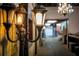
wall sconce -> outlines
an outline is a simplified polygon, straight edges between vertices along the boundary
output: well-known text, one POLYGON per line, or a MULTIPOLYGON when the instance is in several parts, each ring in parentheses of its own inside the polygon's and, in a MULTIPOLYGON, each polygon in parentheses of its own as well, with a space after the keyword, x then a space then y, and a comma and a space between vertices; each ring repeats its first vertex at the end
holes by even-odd
MULTIPOLYGON (((24 47, 25 45, 24 45, 25 43, 24 43, 24 40, 23 40, 24 38, 22 37, 22 34, 23 32, 22 32, 23 31, 22 28, 23 28, 23 21, 26 14, 26 10, 24 9, 23 5, 19 4, 19 7, 16 7, 17 6, 11 3, 11 4, 10 3, 5 3, 5 4, 3 4, 0 6, 1 9, 4 9, 6 11, 6 14, 7 14, 7 18, 6 18, 7 22, 3 23, 4 26, 5 26, 6 29, 7 40, 9 40, 10 42, 15 43, 17 42, 17 40, 19 40, 20 41, 20 46, 19 49, 20 49, 19 55, 26 55, 24 54, 24 50, 23 49, 26 48, 24 47), (9 12, 10 10, 14 10, 14 12, 15 12, 13 16, 16 15, 16 22, 15 23, 18 32, 17 34, 18 35, 18 39, 15 40, 11 40, 9 36, 9 30, 11 26, 12 25, 9 20, 8 20, 9 18, 8 16, 9 16, 9 12), (23 38, 23 39, 22 38, 23 38)), ((3 51, 3 54, 4 54, 4 51, 3 51)), ((4 15, 3 15, 4 16, 4 15)))
MULTIPOLYGON (((11 3, 12 4, 8 3, 5 3, 1 5, 0 8, 5 9, 7 13, 7 22, 3 23, 6 29, 6 33, 7 37, 10 42, 16 42, 17 40, 17 39, 14 41, 11 40, 9 36, 9 30, 11 26, 12 25, 8 19, 9 19, 8 16, 10 14, 8 14, 10 10, 14 10, 16 15, 16 20, 15 24, 17 29, 18 29, 18 31, 21 31, 21 29, 25 15, 26 15, 26 11, 23 6, 24 5, 19 4, 19 7, 15 7, 17 6, 15 5, 11 3)), ((13 16, 14 16, 14 15, 13 14, 13 16)), ((19 32, 19 33, 20 33, 21 32, 19 32)))
MULTIPOLYGON (((24 5, 19 4, 19 6, 16 10, 15 12, 16 16, 16 20, 15 24, 17 29, 18 29, 19 33, 17 34, 22 33, 20 32, 24 30, 21 30, 24 28, 26 30, 23 26, 25 24, 23 24, 25 19, 26 13, 27 15, 26 9, 22 6, 24 5)), ((20 34, 20 35, 21 35, 22 34, 20 34)))
MULTIPOLYGON (((19 7, 16 7, 14 4, 7 4, 7 3, 6 4, 2 4, 0 7, 0 8, 5 9, 7 13, 7 22, 3 23, 6 29, 6 35, 7 35, 7 38, 11 42, 13 43, 16 42, 18 40, 20 41, 20 44, 22 47, 20 47, 21 49, 20 52, 21 52, 21 55, 24 55, 25 52, 24 52, 24 49, 25 47, 24 46, 25 46, 25 43, 24 43, 25 41, 24 40, 27 40, 27 43, 29 41, 29 42, 36 42, 39 38, 41 33, 40 33, 44 24, 45 12, 47 12, 47 10, 44 7, 41 6, 37 6, 32 11, 35 13, 35 17, 37 18, 35 19, 35 26, 36 26, 36 28, 38 29, 39 32, 38 32, 38 35, 37 38, 35 40, 30 40, 28 38, 27 39, 25 39, 27 34, 29 34, 29 33, 26 33, 26 28, 24 28, 24 26, 23 26, 24 24, 23 24, 24 23, 24 20, 27 13, 26 13, 26 10, 22 4, 19 4, 19 7), (20 33, 17 33, 19 38, 13 41, 13 40, 10 39, 10 37, 9 37, 9 30, 11 26, 11 23, 9 22, 9 20, 8 20, 8 11, 11 10, 11 9, 15 11, 15 14, 16 14, 16 21, 15 23, 17 30, 20 33), (23 37, 22 37, 23 36, 23 37), (24 40, 23 40, 24 39, 24 40), (22 44, 22 45, 21 44, 22 44), (21 51, 22 50, 22 51, 21 51)), ((28 49, 28 48, 27 49, 28 49)))
POLYGON ((36 19, 34 20, 36 28, 37 30, 38 28, 38 36, 35 41, 32 42, 34 42, 38 40, 40 38, 42 27, 43 29, 45 18, 45 14, 47 11, 45 7, 41 5, 36 5, 32 11, 34 12, 35 16, 36 19))
POLYGON ((44 6, 40 5, 38 5, 32 10, 35 14, 35 18, 36 16, 35 23, 36 27, 43 27, 45 19, 45 14, 47 11, 44 6))
MULTIPOLYGON (((43 7, 42 6, 39 6, 39 7, 37 6, 32 10, 35 13, 35 17, 36 18, 35 21, 34 21, 35 23, 34 24, 35 24, 37 30, 38 30, 38 36, 35 38, 35 40, 29 40, 29 38, 25 39, 26 40, 26 42, 36 42, 40 38, 40 35, 41 35, 41 30, 42 30, 42 28, 44 26, 45 14, 48 11, 43 7)), ((23 19, 25 17, 26 11, 24 10, 24 12, 19 12, 17 11, 16 15, 17 15, 17 19, 16 19, 16 26, 19 32, 19 38, 20 38, 20 42, 23 42, 21 41, 21 36, 25 36, 25 38, 26 38, 26 35, 28 35, 29 33, 26 33, 26 31, 25 31, 26 29, 22 26, 23 25, 23 21, 25 20, 23 19), (25 30, 22 30, 22 29, 25 29, 25 30), (20 34, 23 33, 22 35, 20 34), (25 34, 24 33, 25 33, 25 34)), ((22 47, 24 45, 26 45, 23 43, 22 47)), ((20 10, 22 11, 21 9, 20 10)), ((22 6, 21 6, 22 7, 22 6)), ((23 8, 22 8, 23 9, 23 8)), ((27 49, 28 49, 28 48, 27 49)), ((22 53, 23 53, 23 52, 22 53)))
MULTIPOLYGON (((35 13, 35 18, 36 18, 35 21, 34 21, 35 23, 34 23, 36 27, 36 29, 38 29, 38 35, 35 40, 29 40, 29 38, 27 38, 27 41, 29 41, 29 42, 36 42, 39 38, 40 37, 41 31, 43 26, 44 26, 44 18, 45 18, 45 14, 47 11, 43 6, 40 6, 38 7, 37 5, 32 11, 35 13)), ((19 8, 21 7, 22 9, 20 9, 21 10, 21 12, 18 11, 19 9, 17 10, 16 15, 17 15, 17 19, 16 19, 16 26, 19 31, 20 34, 23 28, 24 29, 22 25, 23 25, 23 20, 25 20, 23 19, 25 17, 26 11, 25 10, 22 10, 23 9, 21 5, 19 8), (23 13, 22 11, 24 11, 23 13)), ((26 34, 29 34, 29 33, 26 33, 26 34)), ((25 31, 23 31, 25 33, 25 31)))
MULTIPOLYGON (((38 36, 34 39, 36 40, 29 40, 29 38, 26 39, 25 39, 27 43, 28 42, 36 42, 40 37, 42 28, 44 25, 45 12, 47 12, 47 11, 44 7, 38 6, 40 7, 36 6, 32 11, 36 14, 35 15, 36 18, 34 22, 36 23, 34 23, 36 27, 36 28, 38 31, 38 36)), ((24 12, 18 12, 17 10, 16 16, 17 14, 16 24, 17 30, 18 28, 20 41, 22 44, 23 40, 22 41, 21 36, 25 36, 25 37, 26 38, 26 35, 30 34, 25 32, 27 31, 25 31, 26 29, 22 26, 23 24, 24 19, 23 18, 25 17, 26 11, 24 9, 24 12), (23 33, 22 35, 20 34, 23 33), (25 30, 22 30, 23 29, 25 30), (24 35, 24 33, 25 33, 25 34, 24 35)), ((24 42, 22 46, 25 45, 24 42)), ((21 7, 23 10, 22 6, 21 7)), ((22 11, 21 8, 20 10, 22 11)), ((27 47, 27 49, 28 49, 28 48, 27 47)), ((22 51, 22 53, 23 53, 23 52, 22 51)))

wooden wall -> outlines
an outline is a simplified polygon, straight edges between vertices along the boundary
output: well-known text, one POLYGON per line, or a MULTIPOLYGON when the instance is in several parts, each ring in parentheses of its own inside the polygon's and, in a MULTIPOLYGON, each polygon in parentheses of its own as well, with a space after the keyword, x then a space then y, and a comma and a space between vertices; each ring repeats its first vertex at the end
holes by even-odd
MULTIPOLYGON (((18 55, 18 43, 16 42, 17 43, 13 43, 9 41, 8 40, 6 36, 6 30, 3 24, 5 21, 6 23, 7 18, 5 17, 7 17, 6 12, 5 10, 0 9, 0 55, 4 54, 2 53, 2 49, 3 51, 1 43, 3 43, 3 40, 6 40, 6 42, 4 50, 5 50, 4 55, 9 55, 7 56, 14 55, 18 55)), ((12 16, 14 15, 14 10, 13 10, 9 11, 9 13, 8 18, 9 22, 13 25, 10 27, 9 34, 11 40, 15 40, 16 38, 16 29, 15 24, 16 16, 12 16)))

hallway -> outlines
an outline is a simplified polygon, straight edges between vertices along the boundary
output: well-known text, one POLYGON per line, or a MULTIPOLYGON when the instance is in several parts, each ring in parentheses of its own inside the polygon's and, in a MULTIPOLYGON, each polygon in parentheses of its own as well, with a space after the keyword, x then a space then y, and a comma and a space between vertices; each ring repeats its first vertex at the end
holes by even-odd
POLYGON ((43 47, 39 47, 38 49, 37 56, 74 56, 74 54, 68 51, 67 46, 65 44, 64 46, 60 36, 59 37, 55 37, 51 38, 53 37, 49 38, 43 38, 43 47))
POLYGON ((75 54, 79 56, 79 25, 79 3, 0 3, 0 56, 75 56, 75 54), (41 44, 43 41, 43 46, 40 46, 41 44), (40 38, 42 38, 42 42, 41 40, 40 38), (63 40, 62 38, 63 36, 63 40))

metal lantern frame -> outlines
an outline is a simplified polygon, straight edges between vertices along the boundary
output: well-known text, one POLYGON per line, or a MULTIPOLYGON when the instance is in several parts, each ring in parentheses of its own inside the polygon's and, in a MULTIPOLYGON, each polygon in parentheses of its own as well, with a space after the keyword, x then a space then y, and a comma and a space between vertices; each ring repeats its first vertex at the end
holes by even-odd
MULTIPOLYGON (((5 9, 7 13, 7 15, 8 15, 8 12, 9 10, 14 9, 15 10, 16 9, 15 13, 17 17, 18 14, 27 14, 26 11, 24 10, 24 7, 21 5, 18 8, 16 6, 13 5, 12 6, 10 4, 3 4, 2 6, 0 6, 0 8, 5 9)), ((11 23, 9 23, 9 21, 8 21, 8 16, 7 16, 7 22, 6 23, 3 23, 6 29, 6 34, 7 34, 7 37, 10 42, 16 42, 17 40, 20 40, 20 39, 17 39, 17 40, 13 41, 10 39, 8 31, 9 32, 9 30, 11 26, 11 23)), ((42 15, 44 15, 44 13, 46 13, 48 11, 44 7, 41 7, 41 6, 36 6, 32 11, 35 13, 35 14, 39 12, 42 13, 42 15)), ((35 40, 30 40, 27 38, 27 41, 29 41, 29 42, 36 42, 39 39, 41 33, 40 32, 41 32, 41 29, 42 29, 43 25, 42 26, 39 26, 35 24, 36 27, 38 29, 38 35, 37 38, 35 40)), ((22 25, 19 25, 19 24, 15 24, 17 29, 18 29, 19 32, 18 34, 19 34, 19 38, 21 37, 21 32, 23 32, 23 31, 21 31, 21 29, 20 28, 23 28, 22 25)), ((42 18, 42 20, 45 20, 42 18)), ((26 34, 29 34, 29 33, 26 33, 26 34)), ((43 16, 42 17, 43 17, 43 16)), ((16 19, 17 20, 17 19, 16 19)), ((24 35, 25 35, 25 34, 24 35)), ((25 37, 26 38, 26 37, 25 37)))
MULTIPOLYGON (((27 13, 26 10, 23 5, 19 4, 19 7, 16 7, 14 4, 11 3, 11 4, 10 3, 5 3, 5 4, 4 3, 0 5, 0 7, 1 9, 5 9, 7 14, 7 22, 3 23, 4 26, 6 30, 6 35, 7 35, 7 38, 10 42, 12 42, 12 43, 16 43, 17 41, 20 41, 20 47, 19 48, 20 48, 20 54, 19 55, 27 55, 28 53, 25 53, 24 49, 26 49, 28 51, 28 47, 25 46, 25 45, 27 42, 36 42, 40 38, 40 35, 41 35, 41 30, 42 30, 43 25, 42 26, 39 26, 34 23, 35 25, 37 30, 38 30, 38 36, 35 38, 35 40, 29 40, 29 38, 26 37, 26 35, 28 35, 29 33, 26 33, 26 29, 24 28, 24 26, 22 26, 23 24, 17 24, 17 22, 15 23, 15 25, 18 31, 18 33, 16 33, 18 35, 18 39, 15 40, 11 40, 9 36, 9 30, 12 24, 9 22, 9 20, 8 20, 8 12, 9 12, 9 10, 14 10, 15 11, 16 18, 18 14, 22 14, 26 16, 27 13), (22 28, 25 29, 25 30, 22 30, 22 28), (23 36, 23 37, 22 37, 23 36)), ((44 7, 38 6, 36 5, 36 7, 32 10, 36 14, 37 12, 41 12, 44 15, 44 13, 46 13, 48 11, 44 7)), ((42 18, 43 20, 45 20, 42 18)), ((43 16, 42 16, 43 17, 43 16)), ((17 20, 17 19, 16 19, 17 20)))

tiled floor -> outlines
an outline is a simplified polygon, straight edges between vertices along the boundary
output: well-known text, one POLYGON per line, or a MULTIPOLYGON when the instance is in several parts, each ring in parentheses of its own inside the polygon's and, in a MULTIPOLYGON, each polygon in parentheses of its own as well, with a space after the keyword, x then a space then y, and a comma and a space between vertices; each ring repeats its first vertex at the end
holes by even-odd
POLYGON ((60 36, 58 37, 45 38, 41 39, 43 40, 43 46, 38 48, 37 56, 74 56, 74 54, 73 54, 68 50, 66 45, 63 45, 63 43, 60 39, 61 37, 60 36))

